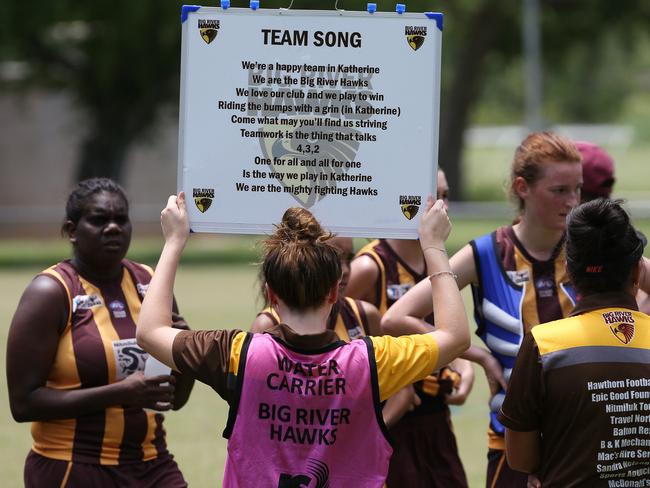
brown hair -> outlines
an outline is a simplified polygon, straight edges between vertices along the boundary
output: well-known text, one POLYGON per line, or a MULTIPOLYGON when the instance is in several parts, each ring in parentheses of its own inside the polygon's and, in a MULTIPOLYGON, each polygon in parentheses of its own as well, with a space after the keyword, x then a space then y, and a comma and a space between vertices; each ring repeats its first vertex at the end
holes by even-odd
POLYGON ((524 202, 515 191, 514 184, 517 177, 522 177, 530 186, 543 177, 543 165, 558 162, 581 163, 581 155, 571 140, 552 132, 535 132, 528 135, 516 149, 511 169, 510 186, 509 190, 511 198, 516 201, 520 212, 524 210, 524 202))
POLYGON ((309 210, 293 206, 285 212, 280 223, 273 234, 264 241, 264 258, 262 266, 262 274, 266 283, 289 307, 299 310, 304 310, 317 307, 323 304, 328 294, 341 277, 340 253, 331 243, 332 234, 324 230, 309 210))

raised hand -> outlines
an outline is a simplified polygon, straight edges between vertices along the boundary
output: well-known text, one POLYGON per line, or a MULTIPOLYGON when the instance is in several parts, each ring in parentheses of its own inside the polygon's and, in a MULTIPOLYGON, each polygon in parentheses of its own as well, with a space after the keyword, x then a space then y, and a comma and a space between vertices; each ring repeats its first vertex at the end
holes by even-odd
POLYGON ((438 247, 443 248, 445 242, 451 231, 451 223, 448 217, 446 208, 443 200, 438 200, 434 202, 433 197, 429 196, 427 200, 427 204, 423 213, 420 219, 418 231, 421 245, 423 249, 427 247, 438 247))
POLYGON ((168 198, 167 206, 161 212, 161 223, 166 243, 177 244, 183 247, 187 241, 189 233, 189 223, 184 192, 180 192, 178 196, 172 195, 168 198))

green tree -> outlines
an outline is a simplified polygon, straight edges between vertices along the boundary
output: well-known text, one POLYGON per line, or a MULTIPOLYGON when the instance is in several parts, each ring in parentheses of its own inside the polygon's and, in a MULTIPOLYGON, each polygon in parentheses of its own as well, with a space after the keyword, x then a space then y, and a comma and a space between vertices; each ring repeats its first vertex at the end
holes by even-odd
MULTIPOLYGON (((183 2, 146 0, 77 2, 66 0, 57 2, 9 0, 0 4, 0 60, 24 60, 29 62, 31 76, 21 84, 26 88, 38 85, 68 91, 86 115, 85 134, 79 150, 77 178, 100 175, 121 179, 126 154, 133 143, 148 135, 152 135, 162 111, 178 104, 180 45, 180 8, 183 2)), ((503 0, 457 0, 442 3, 414 0, 406 3, 409 12, 437 10, 445 13, 443 44, 443 72, 439 160, 447 172, 454 198, 461 196, 461 167, 464 132, 481 100, 521 117, 523 98, 518 68, 521 64, 521 1, 503 0)), ((615 76, 612 66, 622 66, 615 53, 634 43, 636 33, 650 24, 650 1, 635 0, 617 3, 605 0, 541 0, 542 29, 547 95, 546 111, 556 120, 602 120, 624 102, 627 85, 615 76)), ((336 2, 295 0, 293 9, 333 9, 336 2)), ((367 2, 341 0, 337 7, 351 10, 364 10, 367 2)), ((262 1, 262 6, 268 8, 289 7, 290 1, 262 1)), ((379 11, 394 11, 395 2, 377 2, 379 11)), ((233 6, 247 6, 249 2, 233 1, 233 6)))
POLYGON ((102 175, 121 179, 125 157, 131 144, 154 130, 161 110, 178 100, 180 37, 180 2, 147 0, 129 1, 122 0, 83 2, 39 2, 12 2, 3 5, 2 38, 4 47, 2 57, 29 61, 30 75, 22 87, 43 86, 68 92, 85 114, 86 119, 77 168, 76 179, 102 175))

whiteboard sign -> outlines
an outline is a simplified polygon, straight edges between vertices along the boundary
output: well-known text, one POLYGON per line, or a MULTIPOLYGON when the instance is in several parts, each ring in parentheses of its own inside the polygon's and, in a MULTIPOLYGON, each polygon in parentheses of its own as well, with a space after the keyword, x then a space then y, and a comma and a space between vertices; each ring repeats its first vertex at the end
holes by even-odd
POLYGON ((325 227, 344 236, 417 238, 417 213, 434 192, 437 166, 442 14, 411 14, 355 12, 229 9, 184 6, 182 18, 182 44, 178 187, 188 196, 191 227, 194 232, 248 233, 269 233, 289 206, 307 207, 325 227))

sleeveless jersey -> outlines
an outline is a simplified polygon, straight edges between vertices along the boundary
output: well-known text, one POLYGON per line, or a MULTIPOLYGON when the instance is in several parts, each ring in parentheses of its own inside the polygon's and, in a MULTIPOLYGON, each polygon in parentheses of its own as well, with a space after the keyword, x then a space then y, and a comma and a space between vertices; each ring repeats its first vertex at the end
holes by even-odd
MULTIPOLYGON (((343 297, 338 300, 333 307, 328 322, 328 328, 334 331, 340 339, 346 342, 368 335, 368 324, 366 315, 360 301, 349 297, 343 297)), ((270 319, 274 325, 278 325, 282 321, 274 308, 270 307, 266 307, 261 313, 270 319)))
MULTIPOLYGON (((46 383, 49 388, 70 390, 107 385, 121 380, 134 372, 143 370, 147 355, 136 343, 135 331, 142 301, 153 272, 150 267, 123 260, 123 272, 121 280, 98 284, 92 283, 80 275, 69 261, 64 261, 40 273, 54 279, 61 285, 67 297, 66 307, 68 319, 60 338, 55 358, 46 383)), ((168 454, 163 426, 163 415, 134 407, 113 406, 104 410, 72 419, 37 421, 32 423, 33 450, 44 457, 73 462, 109 465, 125 464, 151 460, 168 454)))
POLYGON ((379 239, 371 242, 359 250, 356 257, 363 256, 369 256, 376 264, 379 271, 379 279, 376 286, 374 304, 378 309, 381 315, 384 315, 388 308, 400 298, 414 285, 426 277, 426 273, 418 273, 411 268, 407 263, 400 258, 384 239, 379 239))
MULTIPOLYGON (((508 382, 523 336, 535 325, 567 316, 575 304, 575 293, 566 273, 563 240, 559 243, 548 261, 541 262, 532 258, 518 241, 511 227, 503 227, 492 233, 471 241, 479 286, 472 285, 474 304, 474 314, 477 325, 477 333, 503 368, 504 376, 508 382)), ((497 417, 506 393, 502 390, 490 400, 490 416, 489 447, 503 450, 505 446, 503 438, 504 428, 497 417)))
POLYGON ((242 348, 237 379, 238 396, 232 405, 224 437, 228 438, 228 456, 223 484, 224 488, 259 486, 284 488, 304 486, 325 488, 329 486, 382 487, 385 479, 392 450, 388 441, 379 406, 379 389, 373 344, 368 338, 347 343, 339 341, 312 352, 298 350, 269 334, 248 334, 242 348))
MULTIPOLYGON (((374 304, 382 316, 389 307, 405 294, 417 283, 428 276, 424 273, 417 273, 404 261, 397 254, 383 238, 371 242, 359 250, 357 256, 368 256, 376 263, 379 273, 374 304)), ((459 375, 449 368, 444 368, 441 374, 431 375, 414 385, 422 403, 412 411, 406 413, 405 416, 418 415, 433 411, 440 411, 446 409, 444 395, 452 392, 453 386, 460 381, 459 375)), ((423 319, 430 324, 433 324, 433 315, 431 314, 423 319)))

